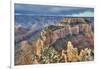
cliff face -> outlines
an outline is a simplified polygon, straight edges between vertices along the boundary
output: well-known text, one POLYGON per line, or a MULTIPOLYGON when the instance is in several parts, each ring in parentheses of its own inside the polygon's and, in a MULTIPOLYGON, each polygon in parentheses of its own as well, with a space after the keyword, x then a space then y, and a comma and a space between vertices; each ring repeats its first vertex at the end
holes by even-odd
POLYGON ((82 19, 72 19, 71 21, 71 17, 69 22, 68 19, 66 21, 68 22, 63 23, 63 25, 59 26, 61 25, 56 26, 58 29, 52 31, 53 28, 56 28, 54 27, 49 28, 51 27, 48 28, 49 31, 47 31, 47 30, 42 32, 43 34, 40 36, 42 37, 44 41, 43 41, 45 46, 47 46, 51 45, 57 41, 58 39, 63 38, 71 40, 72 40, 72 41, 75 45, 75 42, 77 46, 81 40, 82 42, 82 39, 86 38, 85 39, 86 41, 84 42, 88 41, 93 42, 93 32, 91 24, 85 22, 85 20, 81 18, 82 19), (71 36, 72 36, 71 39, 68 38, 71 36), (78 36, 82 36, 83 37, 78 37, 78 36), (75 23, 74 24, 74 25, 71 24, 75 23), (89 36, 90 40, 88 38, 89 36), (66 25, 64 24, 66 23, 66 25))
POLYGON ((32 56, 32 47, 27 41, 23 41, 22 40, 20 49, 18 49, 15 55, 15 59, 16 58, 15 60, 16 64, 15 62, 16 66, 18 64, 23 65, 28 64, 32 64, 33 63, 32 56))

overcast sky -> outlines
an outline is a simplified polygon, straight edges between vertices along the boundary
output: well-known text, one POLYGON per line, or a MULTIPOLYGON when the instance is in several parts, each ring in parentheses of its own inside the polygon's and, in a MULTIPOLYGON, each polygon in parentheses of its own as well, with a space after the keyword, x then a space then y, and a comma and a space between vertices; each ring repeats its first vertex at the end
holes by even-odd
POLYGON ((49 16, 47 15, 51 16, 49 15, 56 16, 68 16, 83 17, 93 17, 94 15, 94 9, 93 8, 79 7, 75 7, 61 6, 55 6, 43 5, 39 5, 25 4, 15 4, 15 15, 27 15, 31 16, 36 15, 49 16))

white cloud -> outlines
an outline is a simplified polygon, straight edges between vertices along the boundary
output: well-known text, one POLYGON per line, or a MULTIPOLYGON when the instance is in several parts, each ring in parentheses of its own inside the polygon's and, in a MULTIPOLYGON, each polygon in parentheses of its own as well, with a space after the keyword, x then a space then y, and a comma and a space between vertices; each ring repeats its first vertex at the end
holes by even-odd
POLYGON ((15 13, 15 15, 23 15, 20 13, 15 13))
POLYGON ((94 16, 94 12, 88 11, 83 12, 78 14, 73 14, 70 16, 74 16, 83 17, 81 16, 85 17, 83 16, 88 17, 93 17, 94 16))

